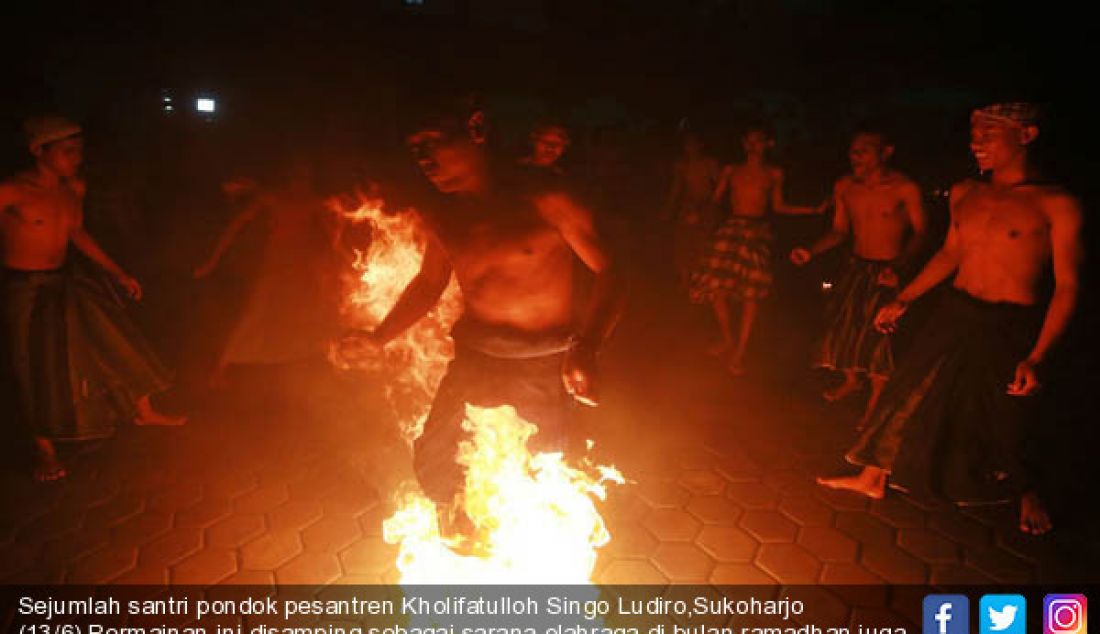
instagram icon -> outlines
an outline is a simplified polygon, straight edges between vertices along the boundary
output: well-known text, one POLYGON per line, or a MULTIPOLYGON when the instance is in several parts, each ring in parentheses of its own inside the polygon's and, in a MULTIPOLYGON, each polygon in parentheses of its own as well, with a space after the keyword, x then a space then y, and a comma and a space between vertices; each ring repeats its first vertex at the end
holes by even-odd
POLYGON ((1087 605, 1086 596, 1079 594, 1050 594, 1045 596, 1043 604, 1044 634, 1087 634, 1087 605))

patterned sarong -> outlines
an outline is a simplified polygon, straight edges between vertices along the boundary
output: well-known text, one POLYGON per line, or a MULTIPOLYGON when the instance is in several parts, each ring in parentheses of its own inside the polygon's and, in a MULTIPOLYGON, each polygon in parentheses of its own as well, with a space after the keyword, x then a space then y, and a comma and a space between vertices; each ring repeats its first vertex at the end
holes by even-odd
POLYGON ((731 216, 716 233, 709 253, 705 254, 700 264, 699 270, 692 275, 691 298, 698 303, 706 303, 720 297, 727 297, 739 300, 755 300, 767 297, 770 293, 773 277, 771 267, 771 245, 775 237, 770 224, 766 219, 737 216, 731 216))
POLYGON ((853 256, 840 280, 834 288, 826 310, 826 331, 820 346, 816 366, 837 370, 852 370, 878 376, 889 376, 895 367, 889 337, 875 329, 874 320, 879 309, 893 300, 897 294, 897 288, 879 285, 879 275, 891 266, 890 262, 866 260, 853 256))

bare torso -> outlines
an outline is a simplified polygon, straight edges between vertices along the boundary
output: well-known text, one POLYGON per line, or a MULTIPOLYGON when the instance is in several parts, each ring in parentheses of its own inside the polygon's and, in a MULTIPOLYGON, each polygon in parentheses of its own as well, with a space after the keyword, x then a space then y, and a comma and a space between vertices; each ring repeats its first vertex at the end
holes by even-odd
POLYGON ((728 198, 731 214, 735 216, 762 217, 767 214, 773 191, 779 181, 779 176, 777 168, 764 164, 745 163, 727 167, 724 177, 728 179, 728 198))
POLYGON ((709 156, 697 159, 688 159, 682 160, 675 165, 683 184, 683 198, 686 203, 704 203, 709 201, 716 187, 721 170, 717 161, 709 156))
POLYGON ((1031 305, 1037 303, 1039 283, 1051 259, 1051 245, 1050 224, 1044 209, 1049 200, 1063 195, 1059 189, 1035 185, 999 186, 985 183, 969 182, 958 185, 954 191, 952 228, 956 235, 959 263, 954 286, 978 298, 993 302, 1008 302, 1031 305))
POLYGON ((42 185, 31 175, 21 175, 0 184, 0 241, 4 266, 11 269, 26 270, 50 270, 59 268, 64 264, 71 233, 79 225, 83 188, 81 183, 63 184, 52 187, 42 185))
POLYGON ((909 211, 905 206, 906 189, 914 187, 913 183, 900 174, 894 172, 884 175, 879 182, 871 184, 847 176, 838 183, 838 194, 848 214, 851 226, 853 253, 858 257, 870 260, 889 261, 900 256, 905 245, 906 232, 911 228, 909 211))
POLYGON ((448 255, 464 299, 464 317, 486 324, 528 332, 541 332, 565 330, 571 327, 573 319, 573 252, 558 230, 543 218, 531 199, 498 197, 488 202, 458 201, 447 216, 430 220, 448 255))

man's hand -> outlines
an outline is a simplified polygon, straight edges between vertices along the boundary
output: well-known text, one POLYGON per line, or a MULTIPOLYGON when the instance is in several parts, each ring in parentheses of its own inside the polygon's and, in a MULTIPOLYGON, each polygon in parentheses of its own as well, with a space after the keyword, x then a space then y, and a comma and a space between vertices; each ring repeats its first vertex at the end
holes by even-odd
POLYGON ((1014 380, 1008 385, 1007 394, 1014 396, 1019 396, 1024 397, 1033 395, 1039 390, 1041 386, 1034 363, 1025 360, 1018 363, 1016 367, 1014 380))
POLYGON ((143 295, 143 291, 141 285, 136 279, 124 272, 119 272, 116 276, 117 283, 122 287, 130 298, 135 301, 140 301, 143 295))
POLYGON ((813 255, 809 249, 802 247, 797 247, 790 252, 789 258, 792 263, 797 266, 802 266, 808 263, 812 259, 813 255))
POLYGON ((875 328, 879 331, 886 334, 893 333, 897 328, 897 323, 900 319, 907 311, 908 307, 908 303, 899 300, 882 307, 876 315, 874 322, 875 328))
POLYGON ((567 352, 563 361, 562 372, 562 379, 566 391, 582 404, 594 407, 599 404, 597 385, 597 368, 595 351, 591 348, 582 344, 574 346, 567 352))
POLYGON ((352 330, 341 336, 338 346, 339 355, 345 362, 354 363, 379 355, 384 344, 373 331, 361 330, 352 330))
POLYGON ((833 203, 833 197, 828 197, 818 206, 814 210, 816 214, 825 214, 833 203))
POLYGON ((884 287, 895 288, 899 286, 900 282, 899 278, 895 270, 891 267, 885 267, 880 272, 877 278, 877 284, 884 287))

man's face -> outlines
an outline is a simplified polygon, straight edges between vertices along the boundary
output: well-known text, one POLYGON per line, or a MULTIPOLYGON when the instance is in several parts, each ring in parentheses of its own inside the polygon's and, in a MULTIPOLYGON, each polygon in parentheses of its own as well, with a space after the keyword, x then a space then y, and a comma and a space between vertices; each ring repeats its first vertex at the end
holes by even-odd
POLYGON ((81 138, 71 138, 58 141, 43 146, 37 153, 38 160, 51 171, 64 178, 70 178, 76 176, 83 161, 83 152, 84 144, 81 138))
POLYGON ((481 160, 481 148, 470 139, 436 129, 426 128, 407 136, 406 143, 421 170, 437 189, 444 193, 467 191, 476 180, 481 160))
POLYGON ((981 171, 996 170, 1009 164, 1023 153, 1029 140, 1025 127, 985 117, 975 116, 971 122, 971 136, 970 147, 981 171))
POLYGON ((881 136, 874 134, 857 134, 852 140, 849 150, 850 163, 854 174, 858 176, 864 176, 881 169, 888 156, 889 150, 884 144, 881 136))
POLYGON ((771 140, 765 132, 757 130, 751 130, 744 135, 742 139, 742 146, 745 153, 750 156, 760 156, 764 154, 771 145, 771 140))
POLYGON ((531 135, 532 153, 533 164, 543 167, 550 167, 558 161, 568 147, 570 140, 566 131, 555 127, 539 129, 531 135))

